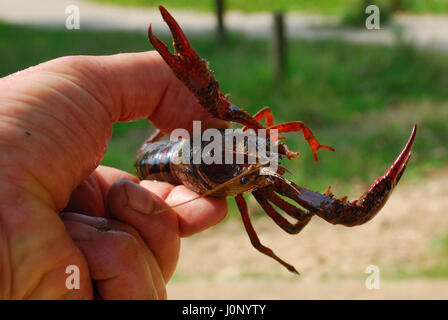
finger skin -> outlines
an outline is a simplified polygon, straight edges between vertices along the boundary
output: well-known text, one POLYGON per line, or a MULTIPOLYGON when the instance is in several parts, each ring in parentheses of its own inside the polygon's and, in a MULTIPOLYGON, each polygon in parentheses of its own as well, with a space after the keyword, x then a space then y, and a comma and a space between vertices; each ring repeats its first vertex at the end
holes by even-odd
MULTIPOLYGON (((227 212, 227 202, 223 199, 213 199, 206 198, 197 200, 191 205, 180 207, 173 211, 151 217, 146 216, 156 210, 155 201, 160 201, 158 208, 176 204, 190 199, 199 195, 184 187, 175 187, 167 183, 143 181, 141 186, 137 185, 138 180, 133 176, 119 170, 103 166, 100 166, 73 193, 68 206, 64 211, 72 211, 92 216, 112 216, 131 225, 142 234, 149 248, 155 253, 166 282, 170 279, 176 266, 180 247, 179 237, 194 234, 214 225, 223 219, 227 212), (101 201, 91 201, 91 199, 105 194, 109 196, 101 201), (88 187, 83 186, 88 183, 88 187), (164 202, 168 199, 169 203, 164 202), (103 208, 107 207, 107 211, 103 208)), ((86 260, 90 263, 88 255, 86 260)))
POLYGON ((110 215, 133 226, 137 230, 156 257, 167 283, 175 269, 177 262, 180 246, 180 237, 193 234, 214 225, 223 219, 227 212, 227 202, 223 199, 199 199, 173 210, 168 210, 162 213, 145 213, 135 210, 132 201, 139 198, 133 197, 132 192, 139 192, 154 200, 153 210, 156 211, 173 205, 178 202, 198 196, 183 186, 175 187, 166 183, 143 181, 140 186, 128 180, 122 179, 112 185, 107 196, 108 208, 110 215))
MULTIPOLYGON (((226 216, 228 212, 227 200, 224 198, 218 198, 204 197, 171 209, 177 213, 179 222, 179 232, 181 237, 187 237, 213 226, 223 220, 226 216)), ((140 182, 140 186, 150 191, 164 201, 167 206, 174 206, 200 196, 183 185, 174 186, 164 182, 144 180, 140 182)), ((117 193, 117 200, 120 196, 117 193)))
POLYGON ((157 210, 166 206, 163 200, 149 190, 144 189, 129 181, 125 180, 118 180, 110 189, 107 198, 109 214, 119 220, 131 225, 138 230, 145 242, 156 257, 158 261, 166 282, 170 279, 177 263, 180 247, 180 241, 177 214, 173 211, 169 211, 162 215, 143 213, 133 209, 134 204, 132 202, 135 197, 135 185, 141 191, 146 192, 146 197, 152 199, 153 203, 152 207, 157 210))
POLYGON ((4 183, 0 183, 0 195, 5 199, 0 205, 0 299, 92 299, 93 293, 87 263, 82 253, 73 242, 70 236, 66 233, 65 228, 58 215, 49 208, 40 200, 36 200, 32 194, 24 193, 22 189, 10 184, 6 188, 4 183), (83 290, 70 290, 64 285, 68 275, 65 270, 71 265, 77 265, 80 270, 80 285, 83 290))
POLYGON ((88 178, 81 182, 72 193, 69 201, 66 207, 63 211, 70 211, 93 216, 104 217, 106 213, 104 209, 105 207, 106 195, 111 185, 116 181, 120 179, 127 179, 138 183, 139 180, 134 176, 121 170, 105 166, 99 166, 88 178))
MULTIPOLYGON (((181 237, 187 237, 216 225, 225 218, 228 212, 227 200, 224 198, 210 198, 204 197, 185 204, 174 209, 177 213, 179 218, 179 227, 181 237)), ((182 185, 173 188, 172 192, 165 199, 166 203, 170 206, 176 205, 198 197, 198 194, 194 192, 182 185)), ((149 182, 148 185, 152 185, 154 182, 149 182)))
POLYGON ((101 298, 106 299, 166 299, 166 288, 154 257, 144 244, 136 231, 132 231, 129 227, 119 222, 104 218, 93 217, 67 212, 62 215, 68 232, 86 257, 92 278, 95 282, 96 288, 101 298))

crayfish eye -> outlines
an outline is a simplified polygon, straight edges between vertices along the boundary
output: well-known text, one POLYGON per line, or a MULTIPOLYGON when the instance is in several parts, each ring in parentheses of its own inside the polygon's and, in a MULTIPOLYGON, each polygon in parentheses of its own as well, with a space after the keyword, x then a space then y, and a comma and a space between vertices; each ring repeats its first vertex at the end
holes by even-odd
POLYGON ((248 182, 248 178, 246 177, 241 177, 240 179, 240 183, 243 185, 248 182))

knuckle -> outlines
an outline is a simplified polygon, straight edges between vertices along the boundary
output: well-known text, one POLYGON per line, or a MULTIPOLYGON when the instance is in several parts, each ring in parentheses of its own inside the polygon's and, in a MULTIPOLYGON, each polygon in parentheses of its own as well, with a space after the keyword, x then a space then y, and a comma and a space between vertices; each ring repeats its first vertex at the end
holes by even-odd
POLYGON ((122 261, 127 261, 131 264, 133 260, 134 262, 140 254, 140 245, 138 240, 135 236, 128 232, 121 231, 120 234, 118 248, 117 247, 120 256, 122 256, 122 261))

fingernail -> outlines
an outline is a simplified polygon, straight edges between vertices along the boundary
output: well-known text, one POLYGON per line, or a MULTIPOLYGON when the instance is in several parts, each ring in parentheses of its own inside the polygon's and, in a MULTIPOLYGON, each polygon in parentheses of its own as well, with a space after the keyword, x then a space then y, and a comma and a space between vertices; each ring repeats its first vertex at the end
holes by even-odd
POLYGON ((125 183, 125 191, 127 195, 128 201, 127 206, 134 210, 147 215, 153 213, 155 204, 153 198, 145 189, 141 187, 137 184, 133 182, 129 181, 129 182, 125 183))
POLYGON ((106 231, 111 230, 107 219, 103 217, 97 217, 80 214, 72 212, 64 212, 60 214, 60 216, 63 221, 74 221, 83 223, 91 226, 101 231, 106 231))

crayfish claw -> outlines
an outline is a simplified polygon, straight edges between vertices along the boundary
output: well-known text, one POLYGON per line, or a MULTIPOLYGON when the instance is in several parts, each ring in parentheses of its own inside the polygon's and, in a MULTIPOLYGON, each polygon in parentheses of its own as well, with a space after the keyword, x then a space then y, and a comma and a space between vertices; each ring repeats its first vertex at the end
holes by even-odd
POLYGON ((168 48, 163 42, 153 35, 152 30, 152 25, 150 25, 148 29, 148 37, 150 41, 154 48, 155 48, 165 61, 171 68, 174 72, 175 72, 181 68, 176 56, 172 55, 168 48))
POLYGON ((346 197, 337 199, 328 191, 323 194, 305 189, 294 184, 292 188, 282 181, 276 181, 276 191, 294 200, 303 207, 327 221, 333 224, 341 224, 347 226, 351 226, 360 225, 372 219, 380 210, 384 206, 403 173, 411 156, 411 151, 416 133, 416 125, 414 125, 412 132, 408 141, 400 154, 391 166, 381 178, 377 179, 363 195, 359 199, 352 201, 347 201, 346 197), (293 189, 297 189, 296 193, 293 189))
POLYGON ((173 46, 176 53, 181 55, 185 52, 191 49, 189 42, 182 30, 176 21, 166 9, 162 6, 158 6, 159 9, 164 20, 170 28, 173 38, 173 46))
POLYGON ((151 26, 149 27, 148 34, 149 40, 153 46, 159 53, 175 74, 192 92, 203 106, 207 109, 207 107, 217 103, 220 94, 219 85, 208 66, 208 63, 200 57, 190 45, 182 30, 175 20, 163 6, 158 6, 165 21, 168 25, 171 31, 173 39, 173 46, 175 51, 175 55, 170 53, 166 45, 152 34, 151 26))
POLYGON ((195 96, 201 105, 216 118, 227 121, 240 123, 250 128, 256 129, 264 127, 245 111, 232 104, 224 94, 220 91, 220 87, 209 67, 208 62, 201 58, 191 46, 182 30, 176 21, 171 15, 163 6, 158 6, 163 18, 169 27, 173 38, 173 44, 175 55, 171 54, 166 45, 152 34, 151 25, 148 30, 148 38, 151 43, 170 67, 178 79, 180 79, 190 90, 195 96))
POLYGON ((400 154, 388 170, 381 179, 387 179, 392 185, 392 189, 396 186, 405 170, 410 158, 411 154, 411 150, 415 139, 417 128, 417 124, 414 124, 411 134, 405 146, 400 154))

